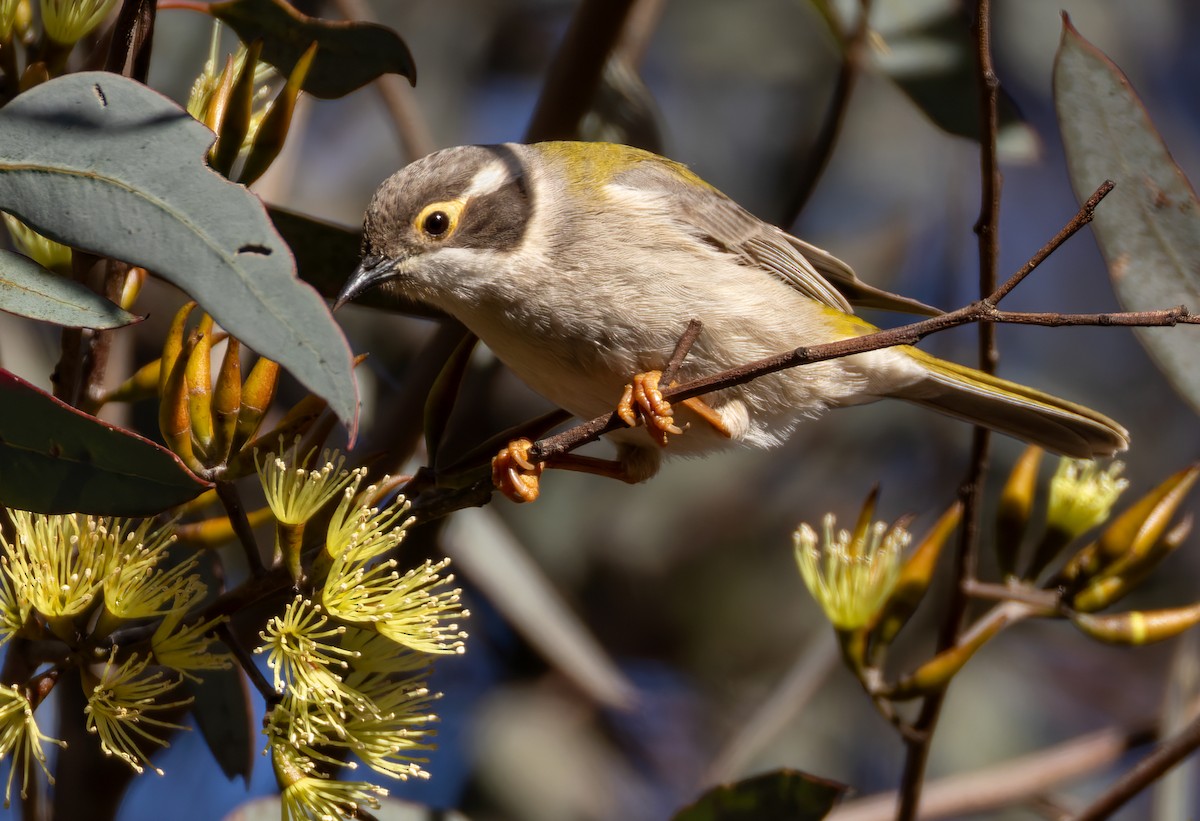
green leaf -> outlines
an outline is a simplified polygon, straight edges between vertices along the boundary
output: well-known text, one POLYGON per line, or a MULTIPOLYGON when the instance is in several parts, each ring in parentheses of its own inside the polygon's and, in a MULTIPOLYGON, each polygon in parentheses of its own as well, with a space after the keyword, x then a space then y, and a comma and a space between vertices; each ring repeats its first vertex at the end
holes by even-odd
MULTIPOLYGON (((276 207, 269 207, 269 212, 276 228, 295 254, 299 276, 328 298, 335 298, 359 262, 362 239, 362 232, 276 207)), ((445 315, 430 306, 402 298, 387 288, 374 288, 354 300, 354 304, 430 318, 445 319, 445 315)))
POLYGON ((130 324, 142 320, 100 296, 80 283, 57 274, 21 254, 0 249, 0 309, 18 315, 66 326, 106 329, 130 324))
POLYGON ((416 70, 411 54, 403 40, 392 30, 378 24, 350 21, 331 21, 304 15, 282 0, 226 0, 209 6, 209 13, 234 29, 243 42, 264 41, 262 58, 288 76, 311 42, 318 42, 318 52, 303 85, 304 90, 319 98, 328 99, 341 97, 386 73, 400 74, 415 84, 416 70))
MULTIPOLYGON (((1054 69, 1055 102, 1072 184, 1081 202, 1108 178, 1116 186, 1097 208, 1092 226, 1123 309, 1133 311, 1163 309, 1182 305, 1200 311, 1200 213, 1193 188, 1171 156, 1127 78, 1102 52, 1083 38, 1064 15, 1064 29, 1054 69)), ((1190 325, 1171 328, 1137 328, 1138 337, 1180 394, 1200 413, 1200 370, 1196 366, 1196 351, 1200 343, 1200 330, 1190 325)))
POLYGON ((239 669, 235 667, 227 670, 208 670, 196 673, 201 679, 201 683, 187 682, 188 690, 194 699, 190 708, 199 729, 211 753, 227 778, 231 779, 240 776, 248 786, 256 753, 251 727, 252 721, 248 689, 245 678, 239 669))
POLYGON ((50 396, 7 371, 0 370, 0 505, 46 514, 76 512, 100 515, 150 516, 194 498, 209 486, 186 470, 174 454, 144 438, 83 413, 50 396))
MULTIPOLYGON (((871 51, 879 67, 937 127, 951 134, 978 141, 981 127, 980 97, 975 60, 976 47, 960 4, 952 0, 887 0, 873 7, 872 21, 878 23, 876 30, 886 47, 871 51)), ((1011 97, 1001 87, 998 99, 999 128, 998 149, 1002 158, 1009 160, 1033 160, 1040 148, 1036 132, 1025 123, 1011 97)))
POLYGON ((225 330, 262 355, 278 362, 353 427, 357 406, 349 347, 319 295, 295 277, 292 255, 274 229, 260 201, 247 190, 224 179, 202 163, 214 136, 174 103, 138 83, 113 74, 85 72, 56 78, 20 95, 0 111, 0 207, 13 213, 40 233, 68 245, 140 265, 171 281, 199 302, 225 330))
POLYGON ((673 821, 760 821, 764 819, 787 819, 791 821, 813 821, 824 818, 846 791, 847 786, 798 771, 783 769, 744 780, 733 784, 717 786, 704 793, 697 801, 681 810, 674 816, 673 821))

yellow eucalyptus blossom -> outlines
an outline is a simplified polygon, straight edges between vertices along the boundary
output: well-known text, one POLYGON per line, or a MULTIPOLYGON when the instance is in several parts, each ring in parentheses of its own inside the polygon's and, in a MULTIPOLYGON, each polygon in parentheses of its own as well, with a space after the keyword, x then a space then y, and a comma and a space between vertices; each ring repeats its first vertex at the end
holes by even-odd
POLYGON ((1120 494, 1128 487, 1129 481, 1119 476, 1125 466, 1118 460, 1102 471, 1095 461, 1062 458, 1050 484, 1047 517, 1047 526, 1076 538, 1104 522, 1120 494))
POLYGON ((343 557, 343 561, 349 558, 367 555, 373 557, 385 553, 401 541, 405 530, 414 522, 413 517, 401 520, 411 505, 403 496, 399 496, 382 508, 369 506, 364 500, 373 499, 380 485, 388 481, 388 477, 358 492, 362 473, 342 492, 342 497, 330 519, 326 539, 326 553, 331 558, 343 557))
POLYGON ((393 677, 405 677, 402 682, 427 676, 431 668, 431 657, 427 654, 398 645, 390 639, 374 631, 353 627, 347 630, 342 642, 342 647, 355 653, 351 682, 355 676, 369 674, 381 674, 393 677))
POLYGON ((363 473, 362 469, 348 471, 343 469, 345 458, 335 451, 324 451, 321 456, 322 468, 311 470, 296 466, 308 461, 308 457, 301 458, 298 453, 299 443, 298 437, 292 448, 279 455, 270 455, 260 462, 258 450, 254 451, 256 466, 268 505, 277 520, 275 546, 292 578, 299 584, 305 575, 301 552, 306 522, 349 486, 359 481, 363 473))
POLYGON ((122 524, 115 522, 111 529, 112 548, 109 552, 110 561, 103 585, 105 609, 113 618, 131 619, 161 616, 171 612, 179 599, 191 600, 204 589, 195 570, 199 561, 195 555, 169 568, 163 569, 158 566, 167 556, 167 550, 175 541, 175 537, 166 527, 150 532, 148 520, 126 532, 122 539, 122 524))
POLYGON ((162 666, 168 667, 195 682, 201 681, 194 671, 228 669, 233 666, 229 653, 212 650, 218 641, 213 631, 225 619, 219 618, 206 621, 197 621, 187 625, 182 624, 182 619, 190 608, 182 604, 177 604, 175 610, 162 620, 151 638, 151 647, 155 662, 162 666))
POLYGON ((46 34, 56 42, 68 46, 73 45, 92 31, 105 19, 116 4, 116 0, 40 0, 43 27, 46 34))
POLYGON ((19 794, 23 800, 27 798, 33 763, 41 767, 50 785, 54 785, 54 779, 49 770, 42 742, 47 742, 65 747, 65 742, 51 738, 41 732, 35 720, 33 707, 28 698, 18 686, 0 686, 0 760, 9 759, 10 765, 4 804, 6 808, 10 805, 13 782, 19 770, 21 775, 19 794))
POLYGON ((21 596, 11 583, 9 578, 7 558, 3 558, 3 570, 0 570, 0 647, 13 637, 24 625, 28 617, 30 608, 26 600, 21 596))
POLYGON ((286 744, 272 744, 272 759, 277 780, 281 788, 282 814, 283 821, 333 821, 356 816, 361 809, 378 809, 380 805, 377 796, 387 796, 387 790, 365 782, 340 781, 326 777, 317 772, 311 762, 298 754, 286 744))
POLYGON ((298 438, 292 448, 281 455, 268 454, 266 458, 260 461, 258 452, 255 453, 255 462, 268 505, 279 522, 289 525, 299 525, 306 522, 353 481, 361 472, 342 470, 346 459, 336 451, 324 451, 321 456, 322 467, 312 471, 296 465, 303 460, 298 457, 298 438))
POLYGON ((303 698, 323 699, 336 698, 343 693, 342 678, 348 667, 347 659, 354 656, 354 651, 346 650, 334 643, 346 631, 346 627, 331 621, 320 606, 305 598, 298 596, 286 606, 283 616, 273 617, 260 634, 263 644, 254 650, 258 653, 267 652, 267 663, 273 674, 273 682, 277 693, 291 692, 303 698))
POLYGON ((0 543, 5 553, 5 571, 21 600, 52 623, 80 614, 90 606, 103 583, 108 559, 108 521, 74 514, 49 516, 9 510, 15 533, 13 544, 0 537, 0 543))
POLYGON ((447 587, 455 581, 453 575, 442 576, 441 572, 449 565, 449 558, 436 563, 429 560, 403 574, 398 573, 396 559, 375 561, 365 556, 345 560, 340 556, 335 561, 323 587, 322 602, 329 614, 352 624, 370 625, 382 635, 407 647, 429 653, 463 653, 466 635, 452 619, 470 616, 461 606, 461 589, 447 587))
POLYGON ((822 539, 808 524, 801 524, 794 534, 795 555, 802 577, 814 598, 836 629, 847 631, 868 627, 886 603, 899 577, 902 554, 911 539, 907 530, 877 522, 852 536, 848 530, 835 531, 836 520, 832 513, 824 517, 822 539))
POLYGON ((85 710, 87 731, 99 735, 102 750, 105 754, 118 757, 140 774, 148 766, 161 776, 164 771, 152 765, 142 748, 142 743, 149 742, 161 747, 169 746, 167 740, 156 733, 155 728, 166 730, 183 730, 185 726, 153 717, 153 713, 185 706, 191 702, 191 697, 169 702, 160 700, 177 688, 180 681, 169 677, 162 671, 147 672, 151 659, 132 656, 120 666, 116 665, 114 648, 95 683, 84 685, 88 700, 85 710))
POLYGON ((438 720, 436 715, 428 711, 429 705, 440 696, 422 685, 404 686, 384 676, 373 675, 354 680, 355 685, 370 699, 371 710, 353 712, 344 723, 344 739, 334 740, 333 745, 346 747, 364 763, 380 774, 403 780, 413 777, 427 779, 430 774, 421 767, 429 760, 420 754, 433 749, 432 738, 434 733, 430 726, 438 720))

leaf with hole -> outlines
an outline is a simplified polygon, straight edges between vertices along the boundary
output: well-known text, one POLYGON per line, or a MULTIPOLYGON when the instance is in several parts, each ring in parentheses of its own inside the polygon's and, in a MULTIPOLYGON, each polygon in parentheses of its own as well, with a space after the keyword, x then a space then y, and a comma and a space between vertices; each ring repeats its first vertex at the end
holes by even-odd
POLYGON ((260 354, 278 362, 353 427, 357 405, 349 347, 319 294, 296 277, 291 253, 274 228, 261 202, 252 193, 214 173, 203 161, 214 136, 169 99, 133 81, 113 74, 85 72, 56 78, 20 95, 0 111, 0 207, 13 213, 37 231, 64 244, 145 267, 181 288, 200 303, 226 331, 260 354))

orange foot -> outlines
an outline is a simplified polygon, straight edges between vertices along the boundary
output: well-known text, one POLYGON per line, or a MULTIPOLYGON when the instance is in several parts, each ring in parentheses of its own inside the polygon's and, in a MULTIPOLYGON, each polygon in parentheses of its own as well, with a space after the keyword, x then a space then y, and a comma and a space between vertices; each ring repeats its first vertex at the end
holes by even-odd
MULTIPOLYGON (((667 446, 669 434, 682 434, 682 429, 674 424, 672 404, 663 397, 659 385, 662 375, 658 370, 635 374, 631 384, 626 385, 616 412, 627 425, 634 428, 638 423, 639 417, 648 420, 647 425, 652 437, 663 447, 667 446)), ((693 397, 680 402, 727 439, 733 435, 717 411, 698 397, 693 397)))
POLYGON ((540 493, 539 480, 545 466, 543 462, 529 462, 528 455, 533 443, 526 437, 511 442, 492 459, 492 474, 493 484, 501 493, 514 502, 521 503, 536 501, 540 493))
POLYGON ((671 434, 681 434, 683 430, 674 424, 671 404, 663 398, 659 385, 662 376, 661 371, 655 370, 636 374, 632 377, 632 383, 625 386, 624 393, 617 407, 617 413, 624 422, 631 427, 635 427, 640 419, 644 420, 651 437, 661 446, 665 447, 671 434))

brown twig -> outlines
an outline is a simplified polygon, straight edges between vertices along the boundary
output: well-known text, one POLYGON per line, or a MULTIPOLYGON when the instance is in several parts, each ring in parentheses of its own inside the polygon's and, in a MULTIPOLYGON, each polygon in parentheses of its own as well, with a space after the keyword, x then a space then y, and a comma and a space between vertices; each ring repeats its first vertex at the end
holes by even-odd
POLYGON ((1074 816, 1073 821, 1097 821, 1107 818, 1136 795, 1156 781, 1184 759, 1200 748, 1200 715, 1197 715, 1182 731, 1158 744, 1147 756, 1126 773, 1095 801, 1081 812, 1074 816))
POLYGON ((1076 232, 1094 218, 1094 214, 1101 201, 1116 187, 1111 180, 1105 180, 1082 205, 1075 219, 1068 223, 1048 242, 1041 248, 1016 272, 993 292, 988 298, 994 305, 1005 297, 1043 262, 1052 253, 1076 232))
POLYGON ((972 598, 998 602, 1020 602, 1053 612, 1059 609, 1061 602, 1061 597, 1057 590, 1040 589, 1024 585, 1011 585, 980 582, 976 579, 968 579, 963 584, 964 592, 972 598))
MULTIPOLYGON (((973 31, 976 41, 977 74, 980 81, 980 154, 981 206, 975 229, 978 239, 979 273, 979 295, 984 300, 997 295, 999 245, 998 232, 1002 182, 997 160, 998 115, 997 106, 999 82, 994 70, 991 51, 990 0, 977 0, 973 31)), ((959 638, 969 602, 965 584, 975 578, 980 541, 979 534, 984 482, 989 463, 991 436, 987 428, 976 426, 973 434, 970 460, 960 493, 963 509, 961 528, 953 565, 954 584, 939 634, 937 647, 939 652, 955 646, 959 638)), ((929 752, 949 684, 925 698, 912 728, 914 732, 904 738, 906 751, 896 821, 911 821, 917 815, 929 752)), ((995 373, 999 359, 994 324, 983 320, 978 327, 978 356, 980 369, 987 373, 995 373)))
POLYGON ((261 578, 266 572, 253 532, 235 485, 231 482, 220 480, 215 482, 215 491, 225 510, 233 529, 243 548, 252 577, 261 578))
POLYGON ((669 385, 674 379, 693 345, 701 332, 703 326, 700 320, 692 318, 689 322, 683 333, 679 339, 673 352, 662 372, 661 382, 669 385))
MULTIPOLYGON (((929 783, 925 789, 919 818, 924 819, 961 817, 989 812, 1021 803, 1063 784, 1096 772, 1115 763, 1130 750, 1148 742, 1154 738, 1153 722, 1147 721, 1134 730, 1109 728, 1077 737, 1057 745, 990 766, 982 770, 950 776, 929 783)), ((894 816, 897 796, 895 792, 870 796, 847 803, 835 809, 828 817, 829 821, 886 821, 894 816)))

